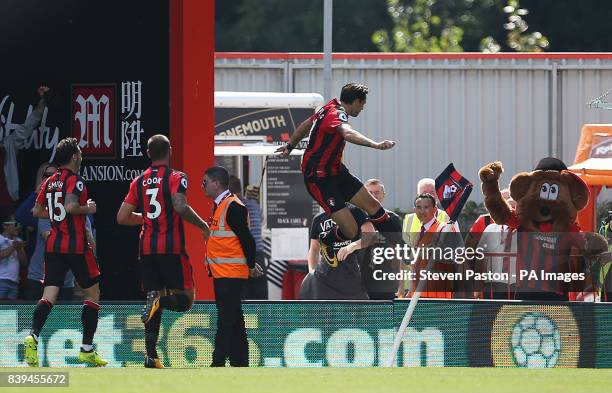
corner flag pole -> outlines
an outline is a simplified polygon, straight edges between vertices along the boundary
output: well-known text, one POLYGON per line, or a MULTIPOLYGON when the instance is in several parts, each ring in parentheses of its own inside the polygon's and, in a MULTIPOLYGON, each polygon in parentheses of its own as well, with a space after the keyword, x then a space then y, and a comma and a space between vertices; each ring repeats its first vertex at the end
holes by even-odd
MULTIPOLYGON (((405 332, 408 326, 427 280, 420 280, 414 293, 410 300, 409 304, 398 331, 395 336, 393 346, 386 363, 384 367, 393 367, 400 346, 405 332)), ((434 259, 430 259, 425 269, 428 273, 433 267, 434 259)))
MULTIPOLYGON (((436 193, 446 211, 450 218, 447 224, 448 229, 453 225, 467 200, 473 188, 472 183, 458 172, 451 162, 440 175, 436 178, 435 183, 436 193)), ((392 350, 385 365, 387 367, 392 367, 394 363, 405 332, 411 319, 417 304, 427 280, 419 280, 417 287, 411 299, 398 331, 395 336, 392 350)), ((430 259, 425 269, 428 273, 432 270, 434 261, 430 259)))

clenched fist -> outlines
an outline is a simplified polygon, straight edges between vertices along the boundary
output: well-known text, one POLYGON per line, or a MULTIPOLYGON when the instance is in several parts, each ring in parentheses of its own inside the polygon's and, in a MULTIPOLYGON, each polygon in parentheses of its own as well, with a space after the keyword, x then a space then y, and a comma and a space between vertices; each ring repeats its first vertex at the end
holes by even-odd
POLYGON ((485 166, 481 168, 479 172, 479 176, 482 182, 485 183, 498 181, 503 171, 503 167, 501 161, 496 161, 485 166))
POLYGON ((385 140, 380 142, 379 142, 373 147, 380 150, 387 150, 393 148, 395 145, 395 141, 385 140))

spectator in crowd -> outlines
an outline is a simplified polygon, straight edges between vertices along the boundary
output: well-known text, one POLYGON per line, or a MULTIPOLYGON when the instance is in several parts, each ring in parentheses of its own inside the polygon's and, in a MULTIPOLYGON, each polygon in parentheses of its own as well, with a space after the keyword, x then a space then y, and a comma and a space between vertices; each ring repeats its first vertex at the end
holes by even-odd
POLYGON ((28 243, 26 247, 26 253, 30 259, 35 250, 38 223, 38 219, 33 216, 32 212, 38 192, 43 181, 47 178, 46 174, 53 173, 57 170, 57 166, 55 164, 47 162, 42 162, 37 170, 34 182, 34 190, 20 203, 15 212, 15 219, 22 227, 24 229, 22 234, 24 238, 28 243))
MULTIPOLYGON (((44 265, 45 247, 46 241, 50 234, 51 228, 51 223, 49 219, 38 219, 37 228, 36 246, 28 267, 28 272, 24 295, 24 300, 37 300, 41 298, 44 290, 44 265)), ((65 276, 63 285, 60 289, 58 296, 58 300, 69 301, 74 299, 74 294, 75 280, 72 271, 69 269, 65 276)), ((91 239, 91 227, 88 219, 86 222, 88 239, 91 239)))
MULTIPOLYGON (((600 286, 598 295, 602 302, 608 302, 612 301, 612 263, 605 263, 600 266, 597 279, 600 286)), ((605 216, 599 229, 599 234, 603 236, 608 242, 608 248, 612 253, 612 232, 611 228, 612 216, 612 211, 608 211, 606 216, 605 216)))
MULTIPOLYGON (((375 280, 374 275, 377 270, 387 273, 396 273, 400 271, 400 260, 385 261, 381 264, 373 264, 371 256, 372 250, 372 245, 363 253, 363 258, 361 258, 361 273, 364 285, 371 300, 390 300, 394 299, 399 288, 397 281, 385 280, 375 280)), ((377 179, 369 179, 363 184, 369 193, 384 207, 384 201, 386 193, 385 186, 381 180, 377 179)), ((391 220, 394 221, 397 227, 401 227, 401 220, 399 216, 392 211, 385 209, 391 220)))
MULTIPOLYGON (((436 202, 436 209, 434 209, 434 213, 436 220, 442 223, 446 223, 450 220, 448 214, 441 208, 437 207, 439 203, 436 192, 435 185, 435 180, 431 178, 421 178, 417 184, 417 195, 428 194, 433 196, 436 202)), ((415 212, 413 212, 405 215, 403 223, 403 238, 406 243, 413 244, 415 240, 419 235, 420 229, 422 224, 419 220, 415 212)), ((452 223, 456 232, 460 231, 458 223, 452 223)))
MULTIPOLYGON (((425 194, 431 195, 434 199, 435 203, 433 211, 434 216, 439 223, 447 223, 449 220, 449 216, 443 209, 439 207, 439 201, 436 193, 435 180, 431 178, 422 178, 417 183, 417 196, 425 194)), ((420 231, 423 223, 420 221, 415 208, 413 212, 405 214, 402 229, 403 233, 402 236, 403 240, 409 245, 413 245, 418 239, 420 235, 420 231)), ((410 290, 411 281, 406 280, 400 283, 398 294, 401 297, 410 290)), ((454 232, 460 233, 460 229, 458 223, 456 222, 451 225, 454 232)), ((401 267, 406 270, 407 266, 404 265, 401 267)))
POLYGON ((19 273, 19 266, 27 264, 27 257, 24 250, 26 243, 19 238, 18 235, 20 228, 19 224, 15 221, 13 215, 2 221, 2 234, 0 234, 0 300, 16 300, 18 295, 19 273))
MULTIPOLYGON (((475 282, 474 298, 479 299, 502 299, 509 300, 514 299, 514 295, 516 291, 516 276, 512 274, 516 272, 516 257, 504 256, 491 256, 485 257, 484 261, 478 261, 474 266, 475 272, 508 273, 508 279, 505 281, 501 275, 497 275, 492 278, 500 277, 495 279, 475 282)), ((516 229, 511 228, 506 225, 499 225, 494 222, 487 226, 481 236, 478 247, 481 247, 484 253, 516 253, 517 247, 516 229)))
MULTIPOLYGON (((35 251, 37 240, 37 232, 38 220, 33 215, 31 211, 34 206, 35 201, 46 170, 51 165, 52 172, 55 172, 56 167, 48 162, 43 162, 37 169, 34 181, 34 190, 20 203, 15 212, 15 219, 22 226, 21 236, 27 244, 24 249, 29 261, 35 251)), ((22 266, 20 270, 20 276, 19 297, 25 299, 27 295, 27 289, 28 281, 26 277, 28 274, 28 266, 22 266)))
MULTIPOLYGON (((479 216, 471 227, 469 232, 466 236, 465 245, 470 248, 482 247, 485 252, 504 252, 504 248, 510 251, 511 242, 517 243, 514 237, 515 231, 510 231, 506 225, 496 225, 488 213, 479 216)), ((507 299, 508 282, 501 282, 493 283, 488 281, 482 282, 476 282, 472 280, 465 280, 460 283, 460 287, 456 288, 456 293, 459 298, 494 298, 507 299), (486 292, 483 296, 484 283, 487 288, 486 292)), ((463 264, 460 268, 464 275, 469 270, 480 272, 490 271, 495 272, 507 271, 509 264, 515 265, 515 258, 503 257, 488 257, 483 261, 471 260, 463 264)), ((505 188, 500 191, 503 197, 513 209, 517 203, 511 198, 509 188, 505 188)), ((513 284, 516 280, 511 280, 513 284)))
POLYGON ((55 173, 57 167, 55 164, 47 162, 42 162, 37 170, 33 190, 20 204, 15 212, 16 221, 25 227, 33 231, 35 231, 37 227, 37 220, 33 215, 31 211, 34 206, 38 192, 43 181, 48 177, 55 173))
MULTIPOLYGON (((454 230, 454 227, 438 220, 435 215, 436 205, 435 196, 426 193, 418 196, 414 202, 417 217, 422 224, 420 229, 418 238, 412 243, 413 247, 418 247, 421 251, 420 257, 410 266, 415 276, 415 280, 411 283, 410 296, 416 291, 420 279, 421 271, 425 269, 429 261, 433 259, 434 261, 431 271, 434 272, 455 273, 455 259, 445 260, 436 254, 430 255, 426 254, 427 249, 445 249, 449 247, 453 249, 463 246, 463 241, 459 233, 454 230)), ((437 298, 452 298, 452 294, 454 286, 453 281, 448 279, 441 279, 437 280, 428 280, 423 288, 422 297, 437 298)))
POLYGON ((268 299, 267 277, 266 274, 267 267, 265 258, 262 234, 263 223, 261 207, 258 202, 258 192, 247 189, 246 195, 242 193, 242 187, 241 180, 232 174, 229 181, 229 188, 230 192, 237 196, 247 209, 249 217, 249 229, 255 241, 256 251, 256 263, 260 265, 265 273, 261 276, 251 278, 247 281, 247 285, 243 286, 243 299, 268 299))
MULTIPOLYGON (((484 231, 487 226, 493 223, 489 213, 487 213, 479 216, 471 227, 468 234, 466 238, 466 247, 475 247, 479 242, 482 235, 484 231)), ((509 204, 513 208, 515 208, 516 204, 514 200, 511 197, 509 188, 505 188, 500 191, 503 197, 509 204)))
POLYGON ((321 249, 318 241, 320 233, 324 232, 337 225, 324 211, 315 216, 312 223, 310 233, 310 247, 308 253, 308 266, 309 272, 302 282, 299 295, 299 300, 369 300, 368 294, 363 286, 360 269, 360 249, 363 242, 367 241, 372 238, 366 234, 375 232, 374 226, 369 220, 367 214, 360 209, 350 204, 348 206, 350 212, 359 226, 363 235, 355 242, 345 241, 343 245, 333 245, 339 250, 337 254, 338 264, 333 266, 321 258, 321 249))
POLYGON ((6 123, 6 118, 0 114, 0 164, 3 170, 0 170, 0 216, 4 217, 14 212, 15 203, 19 198, 19 176, 17 164, 17 157, 19 150, 23 149, 26 140, 28 139, 40 122, 47 102, 50 89, 45 86, 40 86, 37 91, 40 98, 34 110, 26 119, 25 123, 21 125, 10 125, 6 123))

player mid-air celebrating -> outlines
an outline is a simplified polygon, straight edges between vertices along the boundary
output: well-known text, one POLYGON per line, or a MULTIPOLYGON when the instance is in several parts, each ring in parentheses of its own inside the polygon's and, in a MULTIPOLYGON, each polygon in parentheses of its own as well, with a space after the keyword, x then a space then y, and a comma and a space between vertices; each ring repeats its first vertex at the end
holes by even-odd
POLYGON ((394 141, 387 140, 375 142, 354 129, 348 122, 349 116, 356 117, 365 108, 368 86, 350 82, 342 88, 340 99, 332 99, 315 114, 298 126, 287 144, 276 150, 279 157, 287 157, 302 139, 310 132, 309 142, 303 157, 301 169, 308 192, 337 224, 331 229, 320 234, 319 239, 322 254, 326 262, 333 266, 337 265, 336 253, 339 248, 360 238, 359 227, 345 203, 349 202, 365 211, 377 230, 393 237, 393 234, 401 235, 401 228, 394 224, 378 201, 365 189, 361 181, 352 175, 341 161, 344 147, 346 142, 381 150, 389 150, 395 145, 394 141))

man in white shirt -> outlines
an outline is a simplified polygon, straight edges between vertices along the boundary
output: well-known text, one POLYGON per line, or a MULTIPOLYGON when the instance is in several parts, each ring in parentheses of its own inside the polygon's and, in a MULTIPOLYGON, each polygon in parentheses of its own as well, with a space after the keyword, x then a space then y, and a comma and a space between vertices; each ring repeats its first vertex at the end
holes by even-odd
POLYGON ((40 86, 37 91, 40 98, 34 110, 28 116, 23 125, 18 125, 6 124, 7 120, 5 116, 0 113, 0 210, 0 214, 6 214, 14 211, 15 203, 20 197, 19 188, 19 176, 17 164, 17 158, 19 151, 23 149, 26 141, 32 134, 35 128, 39 126, 46 106, 50 89, 45 86, 40 86))
MULTIPOLYGON (((502 299, 509 300, 514 298, 516 279, 512 274, 516 272, 516 256, 490 256, 481 261, 474 267, 476 271, 495 273, 498 278, 484 281, 482 285, 478 285, 474 294, 474 298, 481 299, 502 299), (505 280, 500 273, 506 273, 508 278, 505 280)), ((507 225, 500 225, 493 223, 486 227, 477 246, 482 248, 484 253, 516 253, 517 249, 516 230, 508 227, 507 225)))
POLYGON ((13 220, 7 220, 2 223, 2 233, 0 236, 0 300, 13 300, 17 299, 19 278, 19 266, 27 264, 27 257, 25 253, 24 246, 27 244, 17 236, 19 229, 19 225, 13 220))

